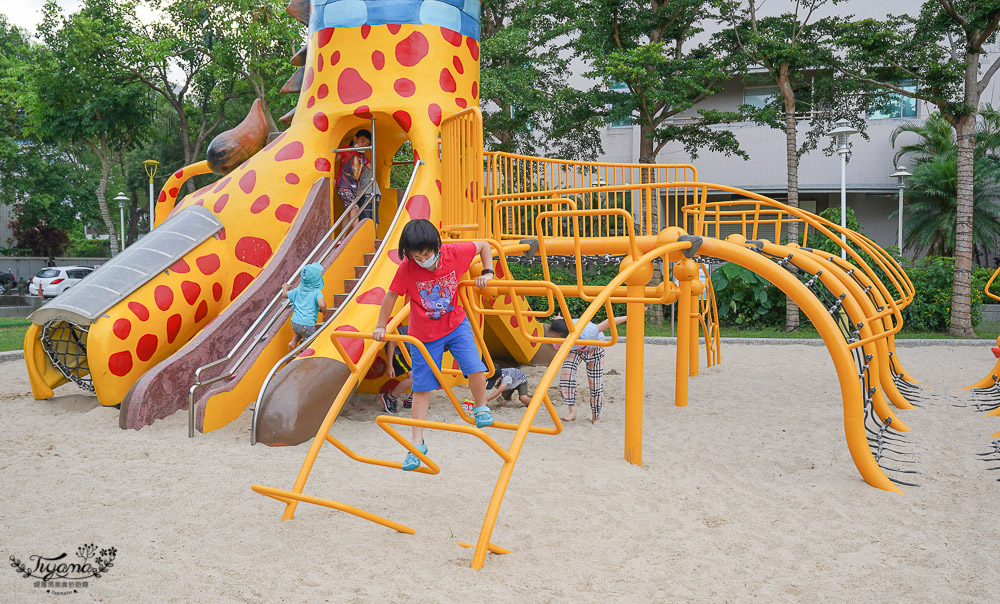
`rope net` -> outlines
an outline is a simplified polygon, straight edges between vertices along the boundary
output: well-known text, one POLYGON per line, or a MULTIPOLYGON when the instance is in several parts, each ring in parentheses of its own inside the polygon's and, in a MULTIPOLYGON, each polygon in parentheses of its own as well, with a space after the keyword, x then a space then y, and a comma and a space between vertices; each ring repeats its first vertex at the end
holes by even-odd
POLYGON ((54 320, 43 325, 41 336, 42 347, 53 366, 65 377, 82 388, 91 392, 95 391, 87 360, 87 344, 88 329, 84 327, 61 320, 54 320))

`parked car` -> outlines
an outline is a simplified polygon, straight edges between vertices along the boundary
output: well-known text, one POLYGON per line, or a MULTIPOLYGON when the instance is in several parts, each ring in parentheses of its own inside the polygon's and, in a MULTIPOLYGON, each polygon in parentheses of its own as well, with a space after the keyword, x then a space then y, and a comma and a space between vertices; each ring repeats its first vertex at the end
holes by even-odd
POLYGON ((39 295, 39 288, 44 297, 54 297, 62 293, 93 272, 92 268, 77 266, 69 266, 65 267, 49 267, 43 269, 31 279, 28 289, 30 295, 39 295))

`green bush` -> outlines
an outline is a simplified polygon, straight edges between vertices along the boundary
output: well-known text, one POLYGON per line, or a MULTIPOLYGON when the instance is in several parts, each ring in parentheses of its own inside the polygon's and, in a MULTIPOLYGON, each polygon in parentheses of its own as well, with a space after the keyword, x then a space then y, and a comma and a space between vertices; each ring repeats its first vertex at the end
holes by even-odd
POLYGON ((83 238, 78 238, 72 237, 70 246, 67 251, 66 255, 70 257, 110 257, 110 240, 95 239, 91 240, 83 238))
POLYGON ((784 326, 786 299, 784 294, 773 284, 753 272, 734 263, 727 263, 712 272, 712 282, 716 296, 720 325, 752 328, 784 326))
MULTIPOLYGON (((584 271, 584 280, 586 285, 606 285, 611 282, 618 273, 617 265, 598 266, 596 270, 584 271)), ((529 265, 510 263, 511 277, 517 280, 544 280, 541 265, 529 265)), ((575 271, 559 267, 554 267, 550 269, 551 281, 558 285, 575 285, 577 281, 575 271)), ((575 318, 579 318, 591 303, 580 298, 574 297, 566 297, 566 304, 570 313, 575 318)), ((547 298, 530 296, 526 300, 533 311, 542 311, 548 308, 547 298)), ((612 305, 613 312, 617 316, 623 316, 626 312, 626 303, 617 303, 612 305)), ((603 305, 591 321, 597 323, 607 318, 606 311, 603 305)), ((553 315, 560 314, 558 303, 553 296, 553 315)))
MULTIPOLYGON (((954 259, 949 257, 926 257, 918 260, 904 260, 904 268, 912 281, 916 292, 913 302, 903 310, 904 324, 908 328, 923 331, 946 331, 949 325, 954 266, 954 259)), ((983 289, 991 273, 988 269, 976 269, 973 274, 971 298, 971 318, 973 326, 981 322, 984 296, 983 289)))

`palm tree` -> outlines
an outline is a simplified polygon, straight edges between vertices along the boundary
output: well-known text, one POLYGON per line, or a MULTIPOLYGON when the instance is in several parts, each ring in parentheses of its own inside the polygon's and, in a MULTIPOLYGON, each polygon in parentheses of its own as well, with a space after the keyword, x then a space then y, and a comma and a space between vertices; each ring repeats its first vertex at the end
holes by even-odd
MULTIPOLYGON (((906 216, 904 228, 904 242, 906 246, 933 255, 954 256, 957 200, 957 148, 952 127, 936 112, 922 124, 907 123, 896 129, 891 136, 893 147, 901 133, 915 133, 919 138, 914 143, 902 146, 897 150, 896 160, 909 156, 915 158, 913 174, 908 183, 909 195, 906 206, 906 216)), ((996 248, 1000 238, 1000 162, 1000 113, 987 104, 981 112, 981 120, 978 126, 975 152, 973 203, 973 238, 974 254, 978 259, 980 252, 996 248)))

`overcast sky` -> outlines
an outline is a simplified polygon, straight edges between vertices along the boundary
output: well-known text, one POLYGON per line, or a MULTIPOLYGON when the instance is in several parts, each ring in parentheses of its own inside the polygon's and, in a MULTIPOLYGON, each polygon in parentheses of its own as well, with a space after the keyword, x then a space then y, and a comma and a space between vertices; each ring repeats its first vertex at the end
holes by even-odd
MULTIPOLYGON (((42 18, 41 10, 46 0, 0 0, 0 13, 4 14, 12 24, 34 33, 42 18)), ((71 13, 77 11, 82 4, 82 0, 56 0, 58 5, 63 9, 64 13, 71 13)), ((142 22, 148 22, 152 20, 152 13, 145 3, 139 2, 137 12, 142 22)))

